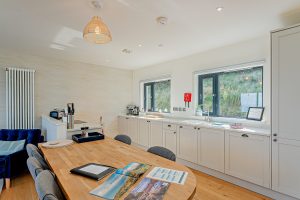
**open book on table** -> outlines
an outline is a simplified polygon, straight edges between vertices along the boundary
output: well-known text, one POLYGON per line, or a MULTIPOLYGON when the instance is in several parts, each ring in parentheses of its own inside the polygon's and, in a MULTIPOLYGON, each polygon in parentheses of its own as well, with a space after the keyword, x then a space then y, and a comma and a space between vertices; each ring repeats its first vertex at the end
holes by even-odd
POLYGON ((137 181, 139 177, 145 173, 150 167, 150 165, 139 163, 133 162, 124 167, 124 168, 116 170, 114 174, 113 174, 102 184, 90 192, 90 194, 106 199, 112 200, 119 199, 123 194, 127 192, 130 187, 137 181))

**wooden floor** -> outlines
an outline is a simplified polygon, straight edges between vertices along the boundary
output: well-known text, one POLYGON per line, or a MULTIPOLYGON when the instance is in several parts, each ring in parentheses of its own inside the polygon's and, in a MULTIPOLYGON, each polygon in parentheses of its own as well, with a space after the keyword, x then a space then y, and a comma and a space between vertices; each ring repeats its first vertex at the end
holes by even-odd
MULTIPOLYGON (((197 182, 197 187, 195 197, 194 195, 194 200, 269 200, 269 198, 263 196, 240 187, 205 174, 194 170, 192 170, 196 176, 197 182)), ((0 200, 39 200, 35 191, 34 183, 29 173, 27 173, 18 178, 12 180, 12 187, 8 190, 4 189, 0 196, 0 200)))

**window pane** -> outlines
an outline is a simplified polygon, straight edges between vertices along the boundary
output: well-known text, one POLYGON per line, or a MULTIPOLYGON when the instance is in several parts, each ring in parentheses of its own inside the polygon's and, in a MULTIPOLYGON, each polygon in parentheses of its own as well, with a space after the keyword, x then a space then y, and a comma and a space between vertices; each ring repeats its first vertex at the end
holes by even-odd
POLYGON ((152 111, 152 105, 151 101, 152 97, 151 85, 149 85, 145 87, 145 91, 146 89, 145 94, 146 92, 145 99, 146 97, 145 102, 146 100, 145 104, 146 108, 145 106, 145 111, 152 111))
POLYGON ((219 75, 219 116, 230 117, 234 117, 245 118, 247 114, 248 108, 251 107, 262 106, 262 91, 263 93, 262 78, 263 76, 262 67, 258 67, 260 68, 256 68, 245 70, 233 72, 223 73, 219 75))
POLYGON ((203 79, 203 109, 206 113, 208 111, 212 113, 213 111, 213 78, 207 78, 203 79))
POLYGON ((156 82, 154 84, 154 103, 155 111, 158 112, 170 112, 170 88, 170 80, 166 81, 156 82))

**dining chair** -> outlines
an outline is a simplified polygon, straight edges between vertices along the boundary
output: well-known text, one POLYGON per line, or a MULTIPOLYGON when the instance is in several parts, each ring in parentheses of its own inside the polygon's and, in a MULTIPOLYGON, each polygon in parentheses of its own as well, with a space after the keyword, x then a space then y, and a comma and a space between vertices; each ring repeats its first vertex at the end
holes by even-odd
POLYGON ((117 135, 114 139, 129 145, 131 145, 131 138, 129 136, 125 135, 117 135))
POLYGON ((39 173, 45 170, 40 163, 35 157, 29 157, 27 160, 27 165, 31 175, 33 178, 33 180, 35 180, 39 173))
POLYGON ((35 183, 36 190, 39 198, 41 200, 63 200, 65 199, 52 173, 48 170, 43 170, 45 171, 40 172, 36 178, 35 183))
POLYGON ((49 167, 46 162, 42 155, 41 156, 41 152, 35 145, 31 144, 27 144, 26 146, 26 150, 29 157, 33 157, 37 159, 37 160, 41 165, 43 169, 49 169, 49 167))
POLYGON ((172 161, 176 161, 176 156, 173 152, 166 148, 158 146, 154 146, 154 147, 149 148, 147 151, 153 154, 163 157, 172 161))

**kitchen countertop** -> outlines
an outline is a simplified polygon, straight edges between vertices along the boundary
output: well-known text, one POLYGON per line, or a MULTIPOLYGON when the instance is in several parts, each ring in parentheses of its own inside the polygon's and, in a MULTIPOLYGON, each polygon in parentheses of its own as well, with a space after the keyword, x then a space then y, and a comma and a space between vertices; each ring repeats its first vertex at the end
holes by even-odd
POLYGON ((245 126, 244 128, 240 129, 235 129, 231 128, 229 123, 227 123, 209 122, 201 120, 193 119, 178 118, 172 117, 173 118, 163 117, 150 117, 146 115, 141 116, 123 115, 118 115, 120 116, 134 118, 149 120, 161 121, 164 123, 170 123, 180 125, 195 126, 201 128, 205 128, 222 129, 224 130, 237 132, 251 134, 269 136, 271 135, 271 133, 270 129, 269 129, 254 127, 245 126))
MULTIPOLYGON (((89 127, 89 129, 101 129, 103 126, 102 125, 98 123, 84 122, 83 123, 75 124, 74 123, 74 128, 72 129, 67 129, 67 132, 71 132, 80 131, 81 129, 81 127, 89 127)), ((57 126, 62 126, 60 125, 67 127, 67 126, 66 122, 61 121, 63 120, 58 120, 45 115, 43 115, 42 118, 47 120, 53 124, 57 126)))

